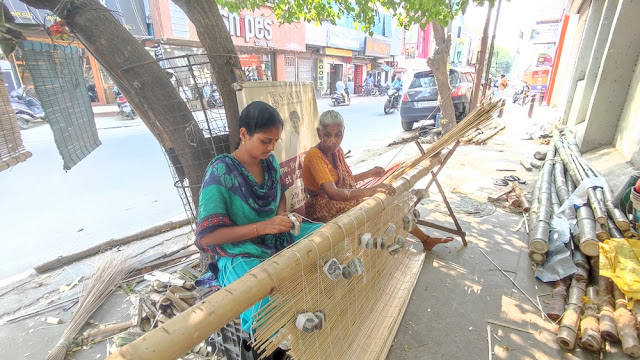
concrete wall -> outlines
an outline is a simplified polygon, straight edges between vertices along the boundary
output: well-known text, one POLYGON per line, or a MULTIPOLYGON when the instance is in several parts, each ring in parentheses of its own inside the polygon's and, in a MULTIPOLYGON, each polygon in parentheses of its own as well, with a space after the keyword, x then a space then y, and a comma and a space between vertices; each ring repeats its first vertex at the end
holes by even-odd
POLYGON ((640 30, 640 23, 637 16, 640 12, 640 1, 632 0, 620 0, 616 10, 613 23, 604 52, 604 56, 600 65, 597 78, 589 104, 585 120, 586 124, 584 134, 578 134, 581 152, 586 152, 600 147, 614 144, 617 130, 630 88, 632 75, 636 67, 636 63, 640 52, 640 42, 637 37, 640 30))
POLYGON ((615 145, 617 149, 621 151, 624 156, 629 158, 632 163, 635 167, 640 167, 640 55, 636 61, 635 71, 633 72, 631 82, 616 134, 615 145))

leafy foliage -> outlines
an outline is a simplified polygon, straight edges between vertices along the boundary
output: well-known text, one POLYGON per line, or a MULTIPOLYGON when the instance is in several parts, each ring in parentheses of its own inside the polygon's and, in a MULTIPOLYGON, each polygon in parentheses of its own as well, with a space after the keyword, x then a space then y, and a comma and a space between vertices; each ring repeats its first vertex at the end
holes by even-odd
MULTIPOLYGON (((273 12, 280 22, 285 23, 300 21, 319 24, 326 21, 333 24, 342 17, 353 17, 355 28, 371 34, 372 29, 378 20, 378 16, 382 11, 387 12, 406 28, 418 23, 424 30, 429 22, 435 20, 445 27, 457 14, 465 12, 470 2, 481 5, 487 2, 493 4, 496 0, 383 0, 377 1, 367 0, 273 0, 273 12)), ((255 10, 266 3, 262 0, 216 0, 218 4, 232 12, 238 12, 243 9, 255 10)))
POLYGON ((490 73, 494 76, 498 76, 501 74, 510 74, 514 60, 514 59, 509 50, 503 47, 496 47, 493 57, 491 67, 490 73))

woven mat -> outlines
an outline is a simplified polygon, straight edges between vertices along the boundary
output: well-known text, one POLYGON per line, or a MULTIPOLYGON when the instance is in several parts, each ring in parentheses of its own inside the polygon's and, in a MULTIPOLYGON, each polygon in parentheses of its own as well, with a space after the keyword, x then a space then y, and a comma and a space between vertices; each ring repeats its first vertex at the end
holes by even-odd
MULTIPOLYGON (((382 235, 390 222, 398 229, 393 236, 385 236, 388 242, 397 235, 406 237, 407 233, 402 230, 402 218, 408 209, 410 201, 408 192, 402 200, 386 210, 375 219, 368 219, 368 224, 342 239, 332 239, 337 245, 329 252, 321 256, 318 262, 304 268, 288 269, 298 274, 273 293, 268 304, 256 316, 257 330, 255 334, 256 346, 269 354, 285 340, 292 346, 289 354, 296 359, 380 359, 385 358, 393 342, 394 338, 424 262, 425 253, 406 248, 393 257, 387 250, 363 249, 356 244, 358 234, 369 231, 374 236, 382 235), (365 273, 347 280, 340 278, 334 281, 325 274, 321 266, 333 257, 342 264, 346 264, 356 256, 363 261, 365 273), (305 333, 296 328, 295 321, 297 314, 308 311, 315 312, 319 310, 326 314, 326 321, 323 329, 305 333)), ((295 245, 283 251, 296 251, 295 245)))
POLYGON ((9 94, 4 83, 4 79, 0 76, 0 171, 5 170, 31 157, 31 153, 24 148, 19 127, 17 124, 17 119, 14 111, 10 104, 9 94))
POLYGON ((94 117, 87 91, 87 87, 81 66, 82 61, 77 48, 72 46, 64 46, 32 41, 23 41, 22 46, 27 68, 33 80, 36 93, 52 129, 56 145, 63 160, 63 169, 69 170, 100 145, 94 117))

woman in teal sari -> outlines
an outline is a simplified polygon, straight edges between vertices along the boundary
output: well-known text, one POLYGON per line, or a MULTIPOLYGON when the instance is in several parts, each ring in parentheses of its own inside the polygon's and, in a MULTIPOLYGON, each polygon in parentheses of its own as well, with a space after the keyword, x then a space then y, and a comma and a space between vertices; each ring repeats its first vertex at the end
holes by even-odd
MULTIPOLYGON (((258 101, 250 104, 242 111, 239 121, 241 142, 233 153, 220 155, 211 161, 206 171, 200 195, 195 245, 202 251, 209 253, 213 260, 209 265, 209 269, 220 286, 227 286, 251 269, 316 228, 307 223, 302 224, 300 235, 294 238, 291 232, 293 224, 286 211, 285 185, 281 178, 280 166, 272 152, 281 134, 284 124, 278 112, 268 104, 258 101)), ((247 332, 251 332, 252 316, 269 301, 267 297, 241 315, 242 329, 247 332)))

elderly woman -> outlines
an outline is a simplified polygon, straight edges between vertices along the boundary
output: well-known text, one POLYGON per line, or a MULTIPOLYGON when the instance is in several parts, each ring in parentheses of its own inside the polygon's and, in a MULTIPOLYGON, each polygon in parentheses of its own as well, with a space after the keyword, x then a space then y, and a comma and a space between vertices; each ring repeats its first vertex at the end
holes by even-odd
MULTIPOLYGON (((250 104, 242 111, 239 121, 241 142, 233 153, 220 155, 211 161, 206 171, 200 195, 195 245, 202 251, 211 254, 213 261, 208 265, 216 285, 227 286, 254 267, 304 236, 318 226, 302 223, 300 235, 294 237, 291 232, 293 224, 286 211, 285 185, 281 180, 280 166, 272 152, 281 135, 284 123, 277 110, 263 102, 257 101, 250 104)), ((251 333, 252 316, 269 301, 267 297, 241 315, 242 330, 251 333)))
MULTIPOLYGON (((363 173, 353 175, 345 159, 343 151, 340 146, 343 139, 345 127, 343 118, 337 111, 329 110, 320 115, 317 131, 320 142, 308 151, 304 159, 302 176, 306 191, 309 197, 305 204, 306 216, 311 220, 325 223, 338 216, 359 204, 364 198, 372 196, 377 193, 395 194, 395 190, 392 186, 385 184, 380 184, 370 188, 356 189, 356 183, 373 177, 380 177, 386 172, 380 167, 375 167, 363 173)), ((451 237, 442 238, 430 237, 417 227, 410 233, 420 240, 426 250, 432 249, 435 245, 452 241, 451 237)))

